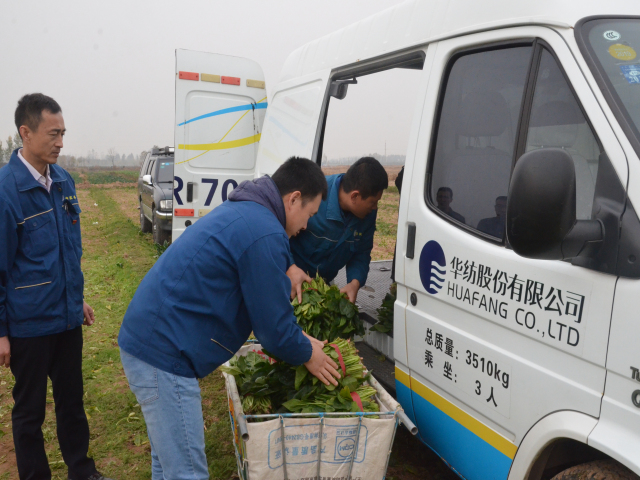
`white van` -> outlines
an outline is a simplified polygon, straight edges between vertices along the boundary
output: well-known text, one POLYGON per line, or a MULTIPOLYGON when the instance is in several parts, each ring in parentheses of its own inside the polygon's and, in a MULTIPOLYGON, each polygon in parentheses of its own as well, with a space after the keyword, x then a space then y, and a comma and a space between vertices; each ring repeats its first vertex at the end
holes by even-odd
POLYGON ((223 200, 240 181, 272 172, 292 154, 321 162, 328 106, 358 87, 353 79, 397 68, 418 69, 421 75, 408 146, 398 224, 394 350, 398 399, 419 429, 419 436, 464 479, 580 478, 584 473, 605 472, 601 478, 627 478, 621 465, 640 475, 640 317, 640 222, 634 209, 640 206, 640 5, 637 0, 609 2, 589 0, 411 0, 297 49, 288 58, 267 105, 264 77, 258 64, 245 59, 178 50, 176 62, 176 134, 173 238, 223 200), (438 202, 438 193, 449 197, 449 203, 438 202))

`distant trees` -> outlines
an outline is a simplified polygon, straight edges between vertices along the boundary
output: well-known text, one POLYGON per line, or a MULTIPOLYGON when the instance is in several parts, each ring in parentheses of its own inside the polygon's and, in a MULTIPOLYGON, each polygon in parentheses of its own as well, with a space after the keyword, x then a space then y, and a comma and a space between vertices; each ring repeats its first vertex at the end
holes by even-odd
POLYGON ((13 137, 10 134, 7 138, 5 148, 2 147, 3 143, 4 142, 0 141, 0 166, 5 164, 9 162, 11 155, 16 148, 22 148, 22 141, 20 135, 16 132, 13 137))
MULTIPOLYGON (((96 152, 94 148, 88 151, 86 155, 77 156, 61 154, 58 158, 58 164, 64 168, 69 169, 85 167, 108 167, 112 168, 139 167, 140 163, 138 156, 132 153, 126 154, 118 154, 116 148, 113 147, 108 149, 106 154, 96 152)), ((22 147, 22 142, 18 132, 15 135, 7 137, 5 141, 0 140, 0 167, 8 163, 12 153, 15 149, 22 147)), ((140 161, 146 157, 147 151, 143 151, 140 155, 140 161)))

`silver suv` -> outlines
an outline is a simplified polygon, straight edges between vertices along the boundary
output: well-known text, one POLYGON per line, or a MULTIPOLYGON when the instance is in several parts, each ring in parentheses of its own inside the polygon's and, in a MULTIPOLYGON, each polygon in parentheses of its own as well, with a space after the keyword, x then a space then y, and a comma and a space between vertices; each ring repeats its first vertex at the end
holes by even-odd
POLYGON ((174 147, 159 148, 155 147, 147 155, 142 165, 138 180, 138 193, 140 209, 140 225, 143 232, 153 232, 153 238, 154 242, 162 245, 171 243, 172 235, 172 203, 174 159, 174 147))

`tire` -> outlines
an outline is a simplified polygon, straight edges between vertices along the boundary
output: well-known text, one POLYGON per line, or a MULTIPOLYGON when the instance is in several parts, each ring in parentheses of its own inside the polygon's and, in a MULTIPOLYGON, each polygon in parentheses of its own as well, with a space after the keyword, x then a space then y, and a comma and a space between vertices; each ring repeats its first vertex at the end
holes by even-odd
POLYGON ((142 232, 145 233, 151 233, 152 231, 152 223, 144 216, 142 203, 140 200, 140 227, 142 232))
POLYGON ((152 230, 154 243, 161 245, 165 245, 165 241, 168 247, 171 242, 171 232, 167 232, 161 229, 157 223, 156 218, 154 213, 153 217, 152 230))
POLYGON ((552 480, 636 480, 640 479, 637 475, 619 463, 614 460, 599 460, 575 466, 561 472, 552 478, 552 480))

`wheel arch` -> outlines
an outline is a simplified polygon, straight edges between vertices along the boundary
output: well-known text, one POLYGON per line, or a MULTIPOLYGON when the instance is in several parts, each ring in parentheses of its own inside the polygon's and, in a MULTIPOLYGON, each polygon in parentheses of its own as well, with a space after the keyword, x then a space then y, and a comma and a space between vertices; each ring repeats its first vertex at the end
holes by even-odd
POLYGON ((576 411, 558 411, 550 414, 539 420, 527 433, 520 444, 510 470, 508 480, 541 480, 545 471, 557 468, 564 469, 581 463, 607 457, 602 453, 587 444, 588 438, 598 422, 597 418, 576 411))

